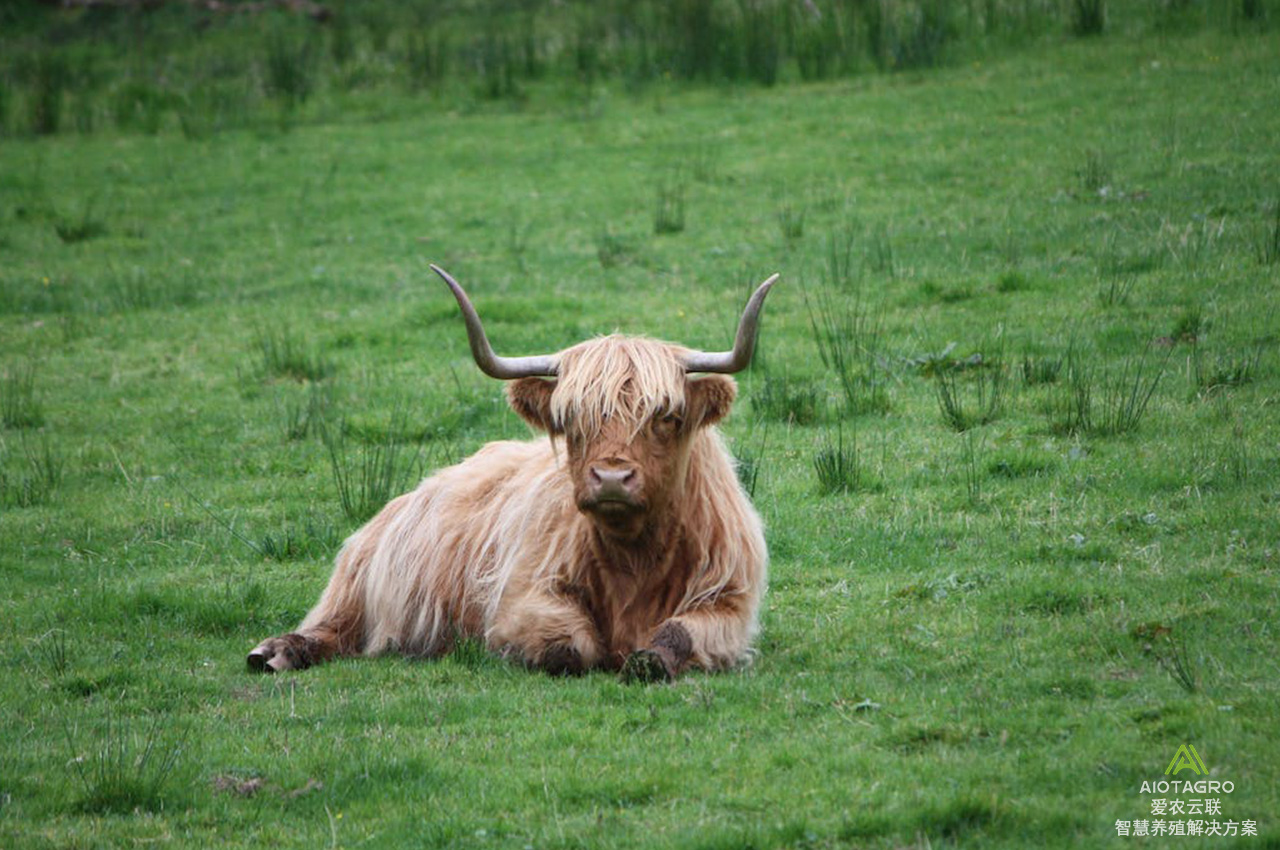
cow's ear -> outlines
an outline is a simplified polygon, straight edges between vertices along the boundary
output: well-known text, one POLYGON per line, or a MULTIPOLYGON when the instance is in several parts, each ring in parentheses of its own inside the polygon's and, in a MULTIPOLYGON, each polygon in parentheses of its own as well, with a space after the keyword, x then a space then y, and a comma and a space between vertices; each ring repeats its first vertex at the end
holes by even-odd
POLYGON ((507 387, 509 402, 514 411, 536 428, 553 433, 558 432, 553 423, 551 413, 551 396, 556 385, 556 381, 533 377, 527 377, 512 381, 507 387))
POLYGON ((736 382, 726 375, 713 374, 687 380, 686 403, 689 421, 697 427, 715 424, 727 415, 736 397, 736 382))

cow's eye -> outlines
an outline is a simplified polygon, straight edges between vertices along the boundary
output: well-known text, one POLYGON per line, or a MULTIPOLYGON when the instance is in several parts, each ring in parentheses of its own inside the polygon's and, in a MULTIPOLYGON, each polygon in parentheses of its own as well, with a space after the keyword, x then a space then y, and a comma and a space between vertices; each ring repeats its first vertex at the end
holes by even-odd
POLYGON ((658 433, 665 435, 669 435, 677 433, 683 425, 683 420, 678 414, 672 413, 667 413, 656 417, 653 426, 658 433))

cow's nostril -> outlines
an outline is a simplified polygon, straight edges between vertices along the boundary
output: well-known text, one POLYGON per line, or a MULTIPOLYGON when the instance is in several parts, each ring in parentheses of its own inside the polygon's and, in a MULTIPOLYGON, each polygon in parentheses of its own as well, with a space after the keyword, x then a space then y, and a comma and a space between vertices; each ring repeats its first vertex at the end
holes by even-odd
POLYGON ((592 466, 589 470, 589 479, 592 485, 604 489, 620 488, 628 489, 633 485, 636 478, 636 472, 633 468, 611 469, 592 466))

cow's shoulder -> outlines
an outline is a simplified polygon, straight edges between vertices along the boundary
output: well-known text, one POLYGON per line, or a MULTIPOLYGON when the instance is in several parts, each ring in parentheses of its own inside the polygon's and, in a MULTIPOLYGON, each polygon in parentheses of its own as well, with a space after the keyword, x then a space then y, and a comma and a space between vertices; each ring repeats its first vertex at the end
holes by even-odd
POLYGON ((516 471, 535 472, 547 468, 555 468, 556 454, 549 439, 543 438, 525 441, 513 440, 494 441, 486 444, 469 457, 453 468, 468 476, 482 476, 492 474, 509 474, 516 471))

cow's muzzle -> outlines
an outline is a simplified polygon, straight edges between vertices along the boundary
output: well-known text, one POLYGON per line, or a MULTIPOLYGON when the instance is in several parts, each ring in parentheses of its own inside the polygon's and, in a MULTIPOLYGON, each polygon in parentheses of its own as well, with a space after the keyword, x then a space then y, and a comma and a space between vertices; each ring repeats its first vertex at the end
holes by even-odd
POLYGON ((640 492, 640 475, 635 468, 627 466, 616 467, 591 465, 588 469, 586 486, 583 498, 579 504, 582 509, 600 512, 629 512, 643 508, 640 492))

